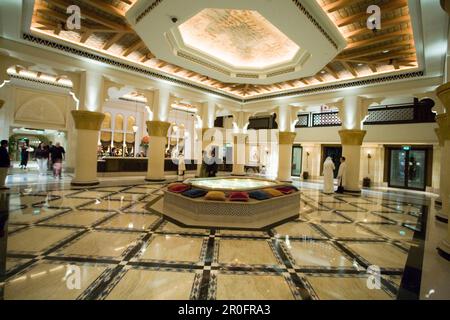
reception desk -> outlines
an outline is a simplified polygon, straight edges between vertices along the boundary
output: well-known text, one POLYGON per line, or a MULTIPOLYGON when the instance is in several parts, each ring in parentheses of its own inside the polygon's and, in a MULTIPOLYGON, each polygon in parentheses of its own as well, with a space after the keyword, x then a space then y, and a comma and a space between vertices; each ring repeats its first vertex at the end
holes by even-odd
MULTIPOLYGON (((148 158, 120 157, 107 157, 102 159, 98 160, 97 165, 97 172, 101 173, 128 172, 128 173, 133 172, 147 172, 148 158)), ((165 171, 172 171, 176 172, 178 169, 178 165, 174 163, 172 159, 165 159, 164 168, 165 171)), ((188 160, 185 160, 186 164, 186 171, 197 170, 197 165, 193 163, 189 163, 188 160)))

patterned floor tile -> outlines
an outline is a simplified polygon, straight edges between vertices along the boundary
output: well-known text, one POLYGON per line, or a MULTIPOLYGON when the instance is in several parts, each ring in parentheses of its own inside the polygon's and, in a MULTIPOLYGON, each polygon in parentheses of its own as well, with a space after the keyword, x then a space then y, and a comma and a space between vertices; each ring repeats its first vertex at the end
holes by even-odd
POLYGON ((192 272, 184 272, 151 270, 135 269, 129 269, 123 276, 107 297, 106 300, 123 300, 124 298, 128 300, 186 300, 190 298, 191 292, 196 274, 192 272))

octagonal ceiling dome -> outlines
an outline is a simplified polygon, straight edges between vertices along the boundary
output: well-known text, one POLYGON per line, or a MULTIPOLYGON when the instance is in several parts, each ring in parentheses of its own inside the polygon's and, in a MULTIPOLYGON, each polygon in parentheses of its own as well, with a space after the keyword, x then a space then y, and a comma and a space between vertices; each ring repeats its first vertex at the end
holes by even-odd
POLYGON ((206 0, 187 1, 183 0, 158 0, 151 2, 144 0, 138 0, 126 15, 127 20, 155 56, 163 60, 223 82, 258 84, 269 84, 314 75, 326 66, 346 45, 346 41, 322 9, 315 1, 301 0, 243 0, 236 1, 206 0))
POLYGON ((255 10, 216 9, 208 8, 201 11, 178 27, 184 45, 188 47, 220 60, 233 68, 248 69, 248 68, 261 69, 288 62, 294 59, 301 48, 255 10))

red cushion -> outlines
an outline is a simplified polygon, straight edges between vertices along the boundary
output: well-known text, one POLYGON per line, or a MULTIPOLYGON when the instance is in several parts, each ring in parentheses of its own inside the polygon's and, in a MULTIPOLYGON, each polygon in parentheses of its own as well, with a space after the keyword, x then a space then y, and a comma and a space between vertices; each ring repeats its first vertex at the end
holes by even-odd
POLYGON ((189 185, 188 185, 181 183, 174 183, 168 186, 168 190, 175 193, 181 193, 189 189, 190 188, 189 185))
POLYGON ((290 194, 295 192, 298 190, 294 187, 286 186, 282 186, 284 187, 280 187, 276 189, 278 190, 284 194, 290 194))
POLYGON ((229 200, 232 201, 249 201, 249 196, 247 192, 231 192, 229 196, 229 200))

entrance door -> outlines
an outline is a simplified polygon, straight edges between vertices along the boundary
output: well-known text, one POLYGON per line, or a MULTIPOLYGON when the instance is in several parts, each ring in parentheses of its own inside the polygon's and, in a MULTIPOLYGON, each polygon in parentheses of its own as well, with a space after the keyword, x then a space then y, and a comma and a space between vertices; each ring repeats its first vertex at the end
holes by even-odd
POLYGON ((392 148, 390 151, 389 187, 393 187, 420 190, 426 190, 427 156, 427 150, 422 150, 406 148, 392 148))
POLYGON ((323 155, 321 165, 321 173, 322 175, 323 168, 323 164, 324 162, 327 157, 331 157, 335 166, 334 175, 334 177, 337 177, 340 164, 340 159, 342 156, 342 147, 334 146, 324 146, 323 149, 323 155))
POLYGON ((292 165, 291 176, 295 176, 300 177, 300 176, 302 169, 302 157, 303 149, 302 147, 298 145, 294 145, 293 147, 292 154, 292 165))

